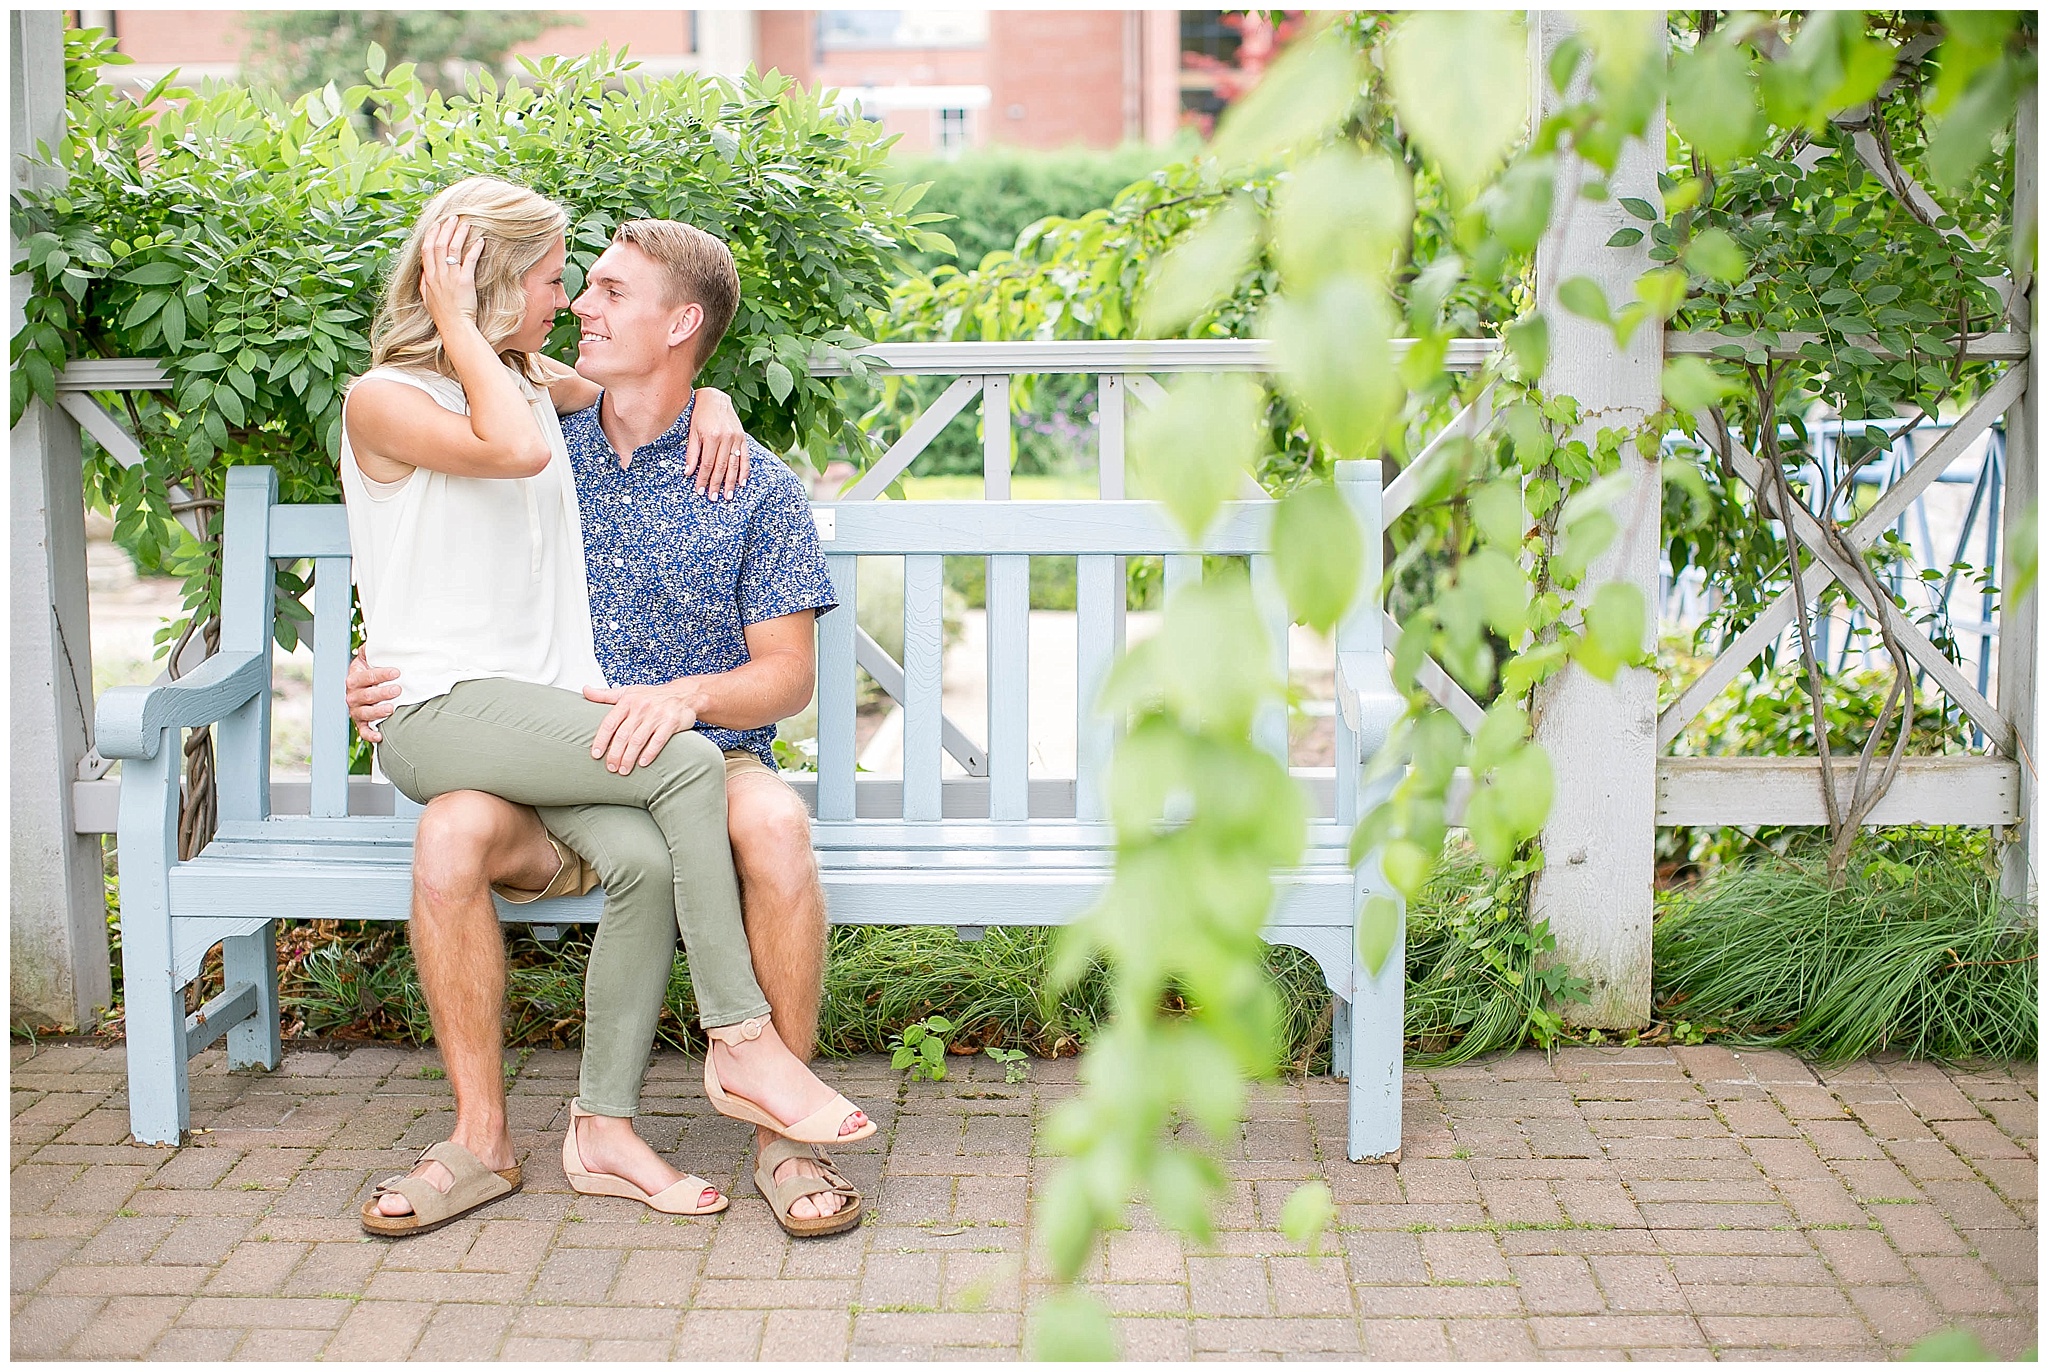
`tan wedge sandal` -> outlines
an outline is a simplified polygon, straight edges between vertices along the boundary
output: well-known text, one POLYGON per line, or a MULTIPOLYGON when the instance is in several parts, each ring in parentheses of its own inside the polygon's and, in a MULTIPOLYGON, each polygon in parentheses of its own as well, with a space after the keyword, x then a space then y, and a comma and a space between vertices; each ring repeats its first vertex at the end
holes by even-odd
MULTIPOLYGON (((727 1092, 720 1083, 711 1053, 707 1052, 704 1078, 706 1095, 720 1114, 766 1128, 794 1142, 827 1145, 851 1143, 871 1136, 877 1129, 871 1118, 852 1133, 838 1134, 839 1126, 860 1109, 842 1094, 836 1094, 832 1100, 803 1119, 790 1124, 782 1123, 756 1102, 727 1092)), ((708 1037, 734 1046, 758 1038, 771 1020, 766 1015, 735 1024, 705 1030, 708 1037)))
POLYGON ((696 1175, 687 1175, 658 1193, 648 1194, 629 1179, 614 1175, 589 1172, 583 1165, 577 1141, 575 1120, 593 1115, 572 1100, 570 1125, 565 1136, 562 1152, 563 1169, 572 1189, 580 1194, 617 1197, 638 1201, 659 1213, 681 1216, 697 1216, 719 1213, 728 1207, 730 1200, 711 1183, 696 1175), (706 1191, 717 1195, 716 1203, 708 1206, 701 1202, 706 1191))

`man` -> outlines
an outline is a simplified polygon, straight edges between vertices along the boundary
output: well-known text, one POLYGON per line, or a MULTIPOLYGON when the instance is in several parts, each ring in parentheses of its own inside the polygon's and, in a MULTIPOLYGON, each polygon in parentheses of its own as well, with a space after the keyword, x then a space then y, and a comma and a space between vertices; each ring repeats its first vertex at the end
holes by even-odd
MULTIPOLYGON (((750 441, 747 479, 723 498, 695 489, 685 459, 696 377, 737 308, 738 282, 729 251, 711 235, 671 220, 623 224, 572 307, 583 325, 577 371, 605 388, 600 402, 561 421, 578 485, 596 650, 611 688, 586 694, 612 705, 592 748, 616 772, 651 761, 675 733, 698 727, 727 751, 729 831, 755 970, 782 1039, 800 1059, 812 1056, 823 977, 825 914, 804 804, 773 770, 773 723, 802 709, 815 685, 813 618, 834 604, 803 486, 779 460, 750 441)), ((599 880, 669 879, 661 846, 581 858, 548 832, 536 811, 472 791, 437 797, 422 814, 416 840, 412 939, 458 1109, 453 1137, 492 1169, 512 1165, 500 1071, 505 968, 492 885, 516 900, 587 890, 599 880)), ((802 1149, 757 1129, 757 1178, 786 1230, 809 1235, 857 1224, 860 1196, 819 1150, 802 1149)), ((621 1119, 593 1115, 572 1122, 584 1168, 624 1177, 652 1195, 682 1178, 621 1119)), ((356 661, 347 680, 351 715, 368 738, 391 709, 396 673, 356 661)), ((676 930, 623 930, 599 923, 605 954, 671 964, 676 930)), ((434 1161, 416 1170, 443 1191, 453 1178, 434 1161)), ((639 1007, 650 1041, 665 970, 650 1006, 639 1007)), ((410 1208, 402 1196, 385 1195, 379 1209, 400 1216, 410 1208)))

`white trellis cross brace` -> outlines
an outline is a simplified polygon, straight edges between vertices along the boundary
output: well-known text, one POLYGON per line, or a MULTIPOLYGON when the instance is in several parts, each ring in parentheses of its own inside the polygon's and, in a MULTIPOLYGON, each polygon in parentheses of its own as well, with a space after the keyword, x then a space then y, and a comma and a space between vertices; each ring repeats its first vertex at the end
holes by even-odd
MULTIPOLYGON (((1801 586, 1810 602, 1839 579, 1865 608, 1882 618, 1902 647, 2007 756, 2014 750, 2011 725, 1887 596, 1875 596, 1827 541, 1821 523, 1806 507, 1794 502, 1788 532, 1811 557, 1801 586)), ((2012 367, 1845 532, 1848 543, 1859 552, 1865 551, 1936 478, 2022 395, 2025 369, 2012 367)), ((1792 623, 1798 607, 1795 592, 1788 586, 1658 718, 1658 745, 1668 747, 1695 716, 1792 623)), ((1721 455, 1753 491, 1762 488, 1764 465, 1730 435, 1721 455)))

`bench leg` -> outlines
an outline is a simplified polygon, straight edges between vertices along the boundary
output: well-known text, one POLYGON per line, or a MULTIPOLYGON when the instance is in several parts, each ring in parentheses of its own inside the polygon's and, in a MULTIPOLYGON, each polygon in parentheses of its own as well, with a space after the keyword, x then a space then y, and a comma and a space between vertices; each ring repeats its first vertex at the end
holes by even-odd
POLYGON ((1340 1080, 1349 1080, 1351 1073, 1352 1005, 1350 1001, 1333 993, 1331 1055, 1330 1076, 1340 1080))
POLYGON ((1340 1005, 1340 1011, 1348 1011, 1349 1107, 1348 1156, 1354 1162, 1369 1159, 1398 1162, 1401 1143, 1404 961, 1402 944, 1398 941, 1375 978, 1361 965, 1353 964, 1354 995, 1348 1006, 1340 1005))
POLYGON ((280 1065, 281 1055, 275 939, 275 920, 253 933, 223 940, 224 978, 227 987, 249 982, 257 988, 256 1007, 250 1018, 235 1025, 228 1031, 226 1057, 229 1068, 256 1067, 273 1070, 280 1065))
POLYGON ((132 1133, 138 1143, 178 1145, 189 1122, 184 998, 172 950, 168 874, 175 861, 181 750, 179 730, 166 729, 155 758, 127 758, 123 770, 118 838, 120 920, 122 939, 126 1050, 132 1133))

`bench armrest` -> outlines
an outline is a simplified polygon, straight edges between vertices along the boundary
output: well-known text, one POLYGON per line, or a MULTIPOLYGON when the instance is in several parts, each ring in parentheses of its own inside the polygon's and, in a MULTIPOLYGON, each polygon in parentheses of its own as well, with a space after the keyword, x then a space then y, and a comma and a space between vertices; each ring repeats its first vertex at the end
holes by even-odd
POLYGON ((1395 690, 1382 652, 1343 651, 1337 654, 1335 696, 1345 721, 1358 738, 1361 764, 1368 762, 1385 744, 1390 730, 1406 711, 1409 702, 1395 690))
POLYGON ((267 657, 245 652, 217 654, 177 681, 157 685, 111 688, 98 701, 95 730, 97 751, 104 757, 146 759, 155 757, 165 728, 196 728, 215 723, 269 687, 267 657))

